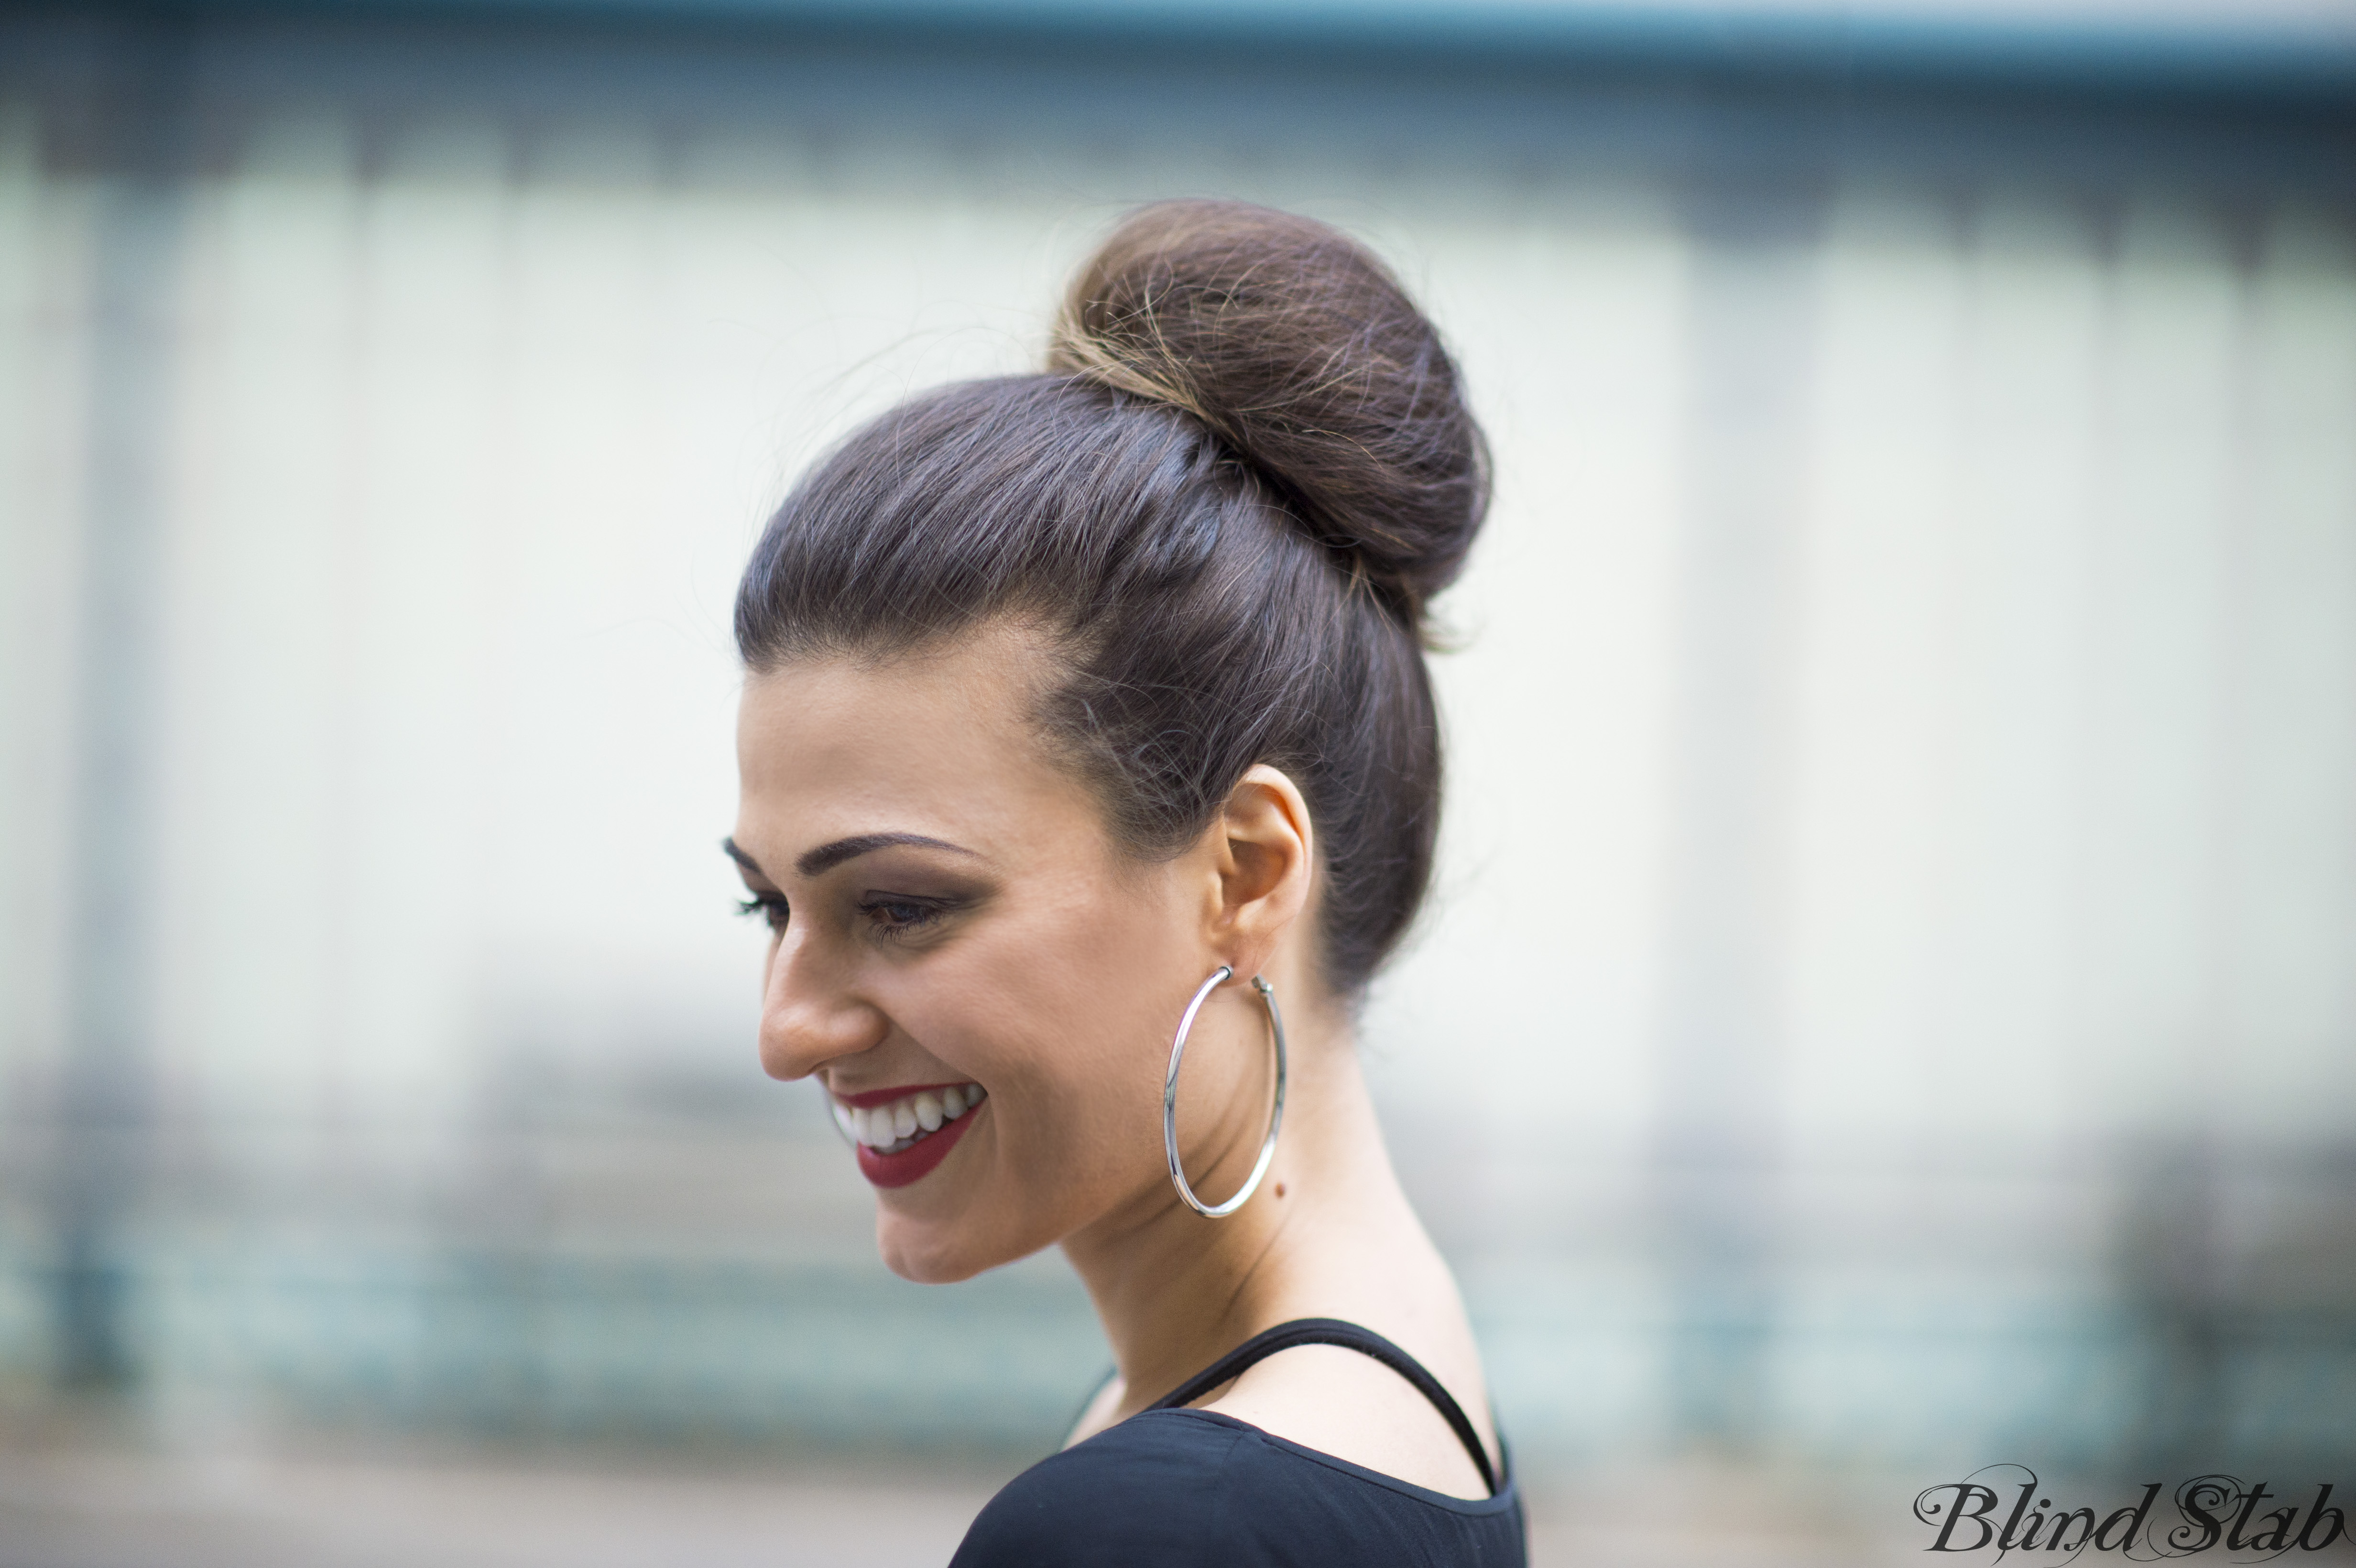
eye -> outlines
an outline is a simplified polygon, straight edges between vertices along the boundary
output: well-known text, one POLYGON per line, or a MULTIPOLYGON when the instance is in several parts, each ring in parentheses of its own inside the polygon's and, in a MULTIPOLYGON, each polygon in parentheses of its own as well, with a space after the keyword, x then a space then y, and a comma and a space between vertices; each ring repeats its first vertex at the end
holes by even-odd
POLYGON ((761 915, 773 933, 782 933, 789 921, 789 906, 781 893, 755 891, 751 897, 739 901, 739 913, 747 916, 761 915))
POLYGON ((932 901, 877 895, 863 901, 858 906, 878 934, 894 939, 920 931, 938 921, 947 911, 945 904, 932 901))

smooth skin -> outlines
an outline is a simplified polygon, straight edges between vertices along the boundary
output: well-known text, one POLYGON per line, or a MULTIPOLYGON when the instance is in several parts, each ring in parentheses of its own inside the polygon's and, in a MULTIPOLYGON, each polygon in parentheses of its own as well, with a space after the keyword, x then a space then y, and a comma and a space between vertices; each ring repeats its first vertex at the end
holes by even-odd
MULTIPOLYGON (((952 1282, 1058 1244, 1088 1287, 1118 1368, 1072 1435, 1075 1443, 1132 1414, 1258 1331, 1296 1317, 1334 1317, 1365 1324, 1419 1359, 1458 1399, 1497 1458, 1478 1355, 1453 1278, 1398 1185, 1357 1061, 1349 1009, 1319 977, 1315 827, 1299 788, 1279 769, 1253 766, 1201 838, 1169 861, 1142 862, 1116 845, 1084 774, 1054 750, 1032 718, 1058 668, 1046 643, 1016 623, 998 623, 937 649, 887 659, 800 659, 748 678, 739 715, 740 810, 732 842, 751 894, 772 924, 759 1039, 764 1069, 781 1081, 815 1077, 833 1094, 955 1082, 979 1082, 989 1094, 937 1169, 907 1186, 877 1190, 879 1251, 894 1273, 920 1282, 952 1282), (1180 1145, 1194 1190, 1214 1203, 1239 1189, 1265 1136, 1273 1072, 1264 1012, 1247 981, 1265 975, 1284 1008, 1290 1054, 1286 1116, 1274 1163, 1258 1193, 1234 1216, 1212 1221, 1183 1207, 1168 1180, 1160 1121, 1171 1035, 1190 995, 1222 964, 1236 971, 1197 1018, 1180 1084, 1180 1145), (823 866, 814 851, 889 835, 936 841, 883 844, 823 866)), ((1437 1412, 1398 1375, 1351 1350, 1310 1345, 1274 1355, 1199 1403, 1300 1444, 1454 1497, 1485 1496, 1477 1470, 1437 1412)))

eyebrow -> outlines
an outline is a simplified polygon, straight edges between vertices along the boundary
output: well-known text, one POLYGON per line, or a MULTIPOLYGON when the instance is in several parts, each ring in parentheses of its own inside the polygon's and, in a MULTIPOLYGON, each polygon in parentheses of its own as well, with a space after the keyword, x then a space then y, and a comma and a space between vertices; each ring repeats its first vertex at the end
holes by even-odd
POLYGON ((916 834, 889 832, 856 836, 837 840, 805 852, 796 862, 796 870, 803 878, 814 878, 849 860, 879 849, 896 847, 911 847, 945 850, 961 855, 977 856, 977 852, 949 842, 916 834))
MULTIPOLYGON (((804 878, 814 878, 851 859, 885 848, 910 847, 944 850, 966 856, 977 856, 977 852, 948 841, 913 833, 890 832, 854 836, 836 840, 808 851, 796 861, 796 871, 804 878)), ((762 867, 734 843, 733 837, 722 840, 723 851, 744 869, 766 878, 762 867)))

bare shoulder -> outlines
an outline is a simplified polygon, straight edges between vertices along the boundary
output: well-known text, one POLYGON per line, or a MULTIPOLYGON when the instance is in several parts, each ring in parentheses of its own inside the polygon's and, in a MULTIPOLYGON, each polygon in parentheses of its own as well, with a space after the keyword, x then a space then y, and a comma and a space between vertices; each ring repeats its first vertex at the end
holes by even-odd
MULTIPOLYGON (((1199 1407, 1234 1417, 1290 1441, 1445 1495, 1475 1499, 1489 1495, 1478 1470, 1447 1421, 1425 1396, 1396 1371, 1361 1352, 1338 1346, 1305 1344, 1274 1354, 1255 1365, 1199 1407)), ((1482 1390, 1451 1385, 1451 1392, 1495 1456, 1482 1390)))
POLYGON ((1091 1398, 1062 1445, 1068 1448, 1101 1432, 1117 1421, 1127 1392, 1127 1381, 1117 1371, 1105 1381, 1091 1398))

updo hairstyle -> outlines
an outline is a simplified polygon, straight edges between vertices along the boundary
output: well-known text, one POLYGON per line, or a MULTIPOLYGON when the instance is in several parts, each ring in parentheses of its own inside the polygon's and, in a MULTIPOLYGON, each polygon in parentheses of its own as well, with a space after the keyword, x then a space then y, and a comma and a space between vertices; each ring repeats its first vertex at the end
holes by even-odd
POLYGON ((882 656, 922 649, 1004 616, 1044 633, 1064 666, 1037 720, 1092 785, 1119 843, 1150 860, 1180 854, 1206 830, 1247 768, 1264 762, 1292 776, 1306 798, 1323 849, 1323 977, 1342 996, 1358 994, 1408 927, 1430 879, 1442 766, 1423 648, 1425 603, 1457 576, 1487 507, 1486 449, 1438 335, 1369 251, 1323 223, 1241 203, 1175 200, 1135 211, 1078 273, 1043 373, 951 385, 912 399, 859 430, 812 469, 768 523, 742 579, 734 613, 739 652, 755 675, 805 656, 882 656))

